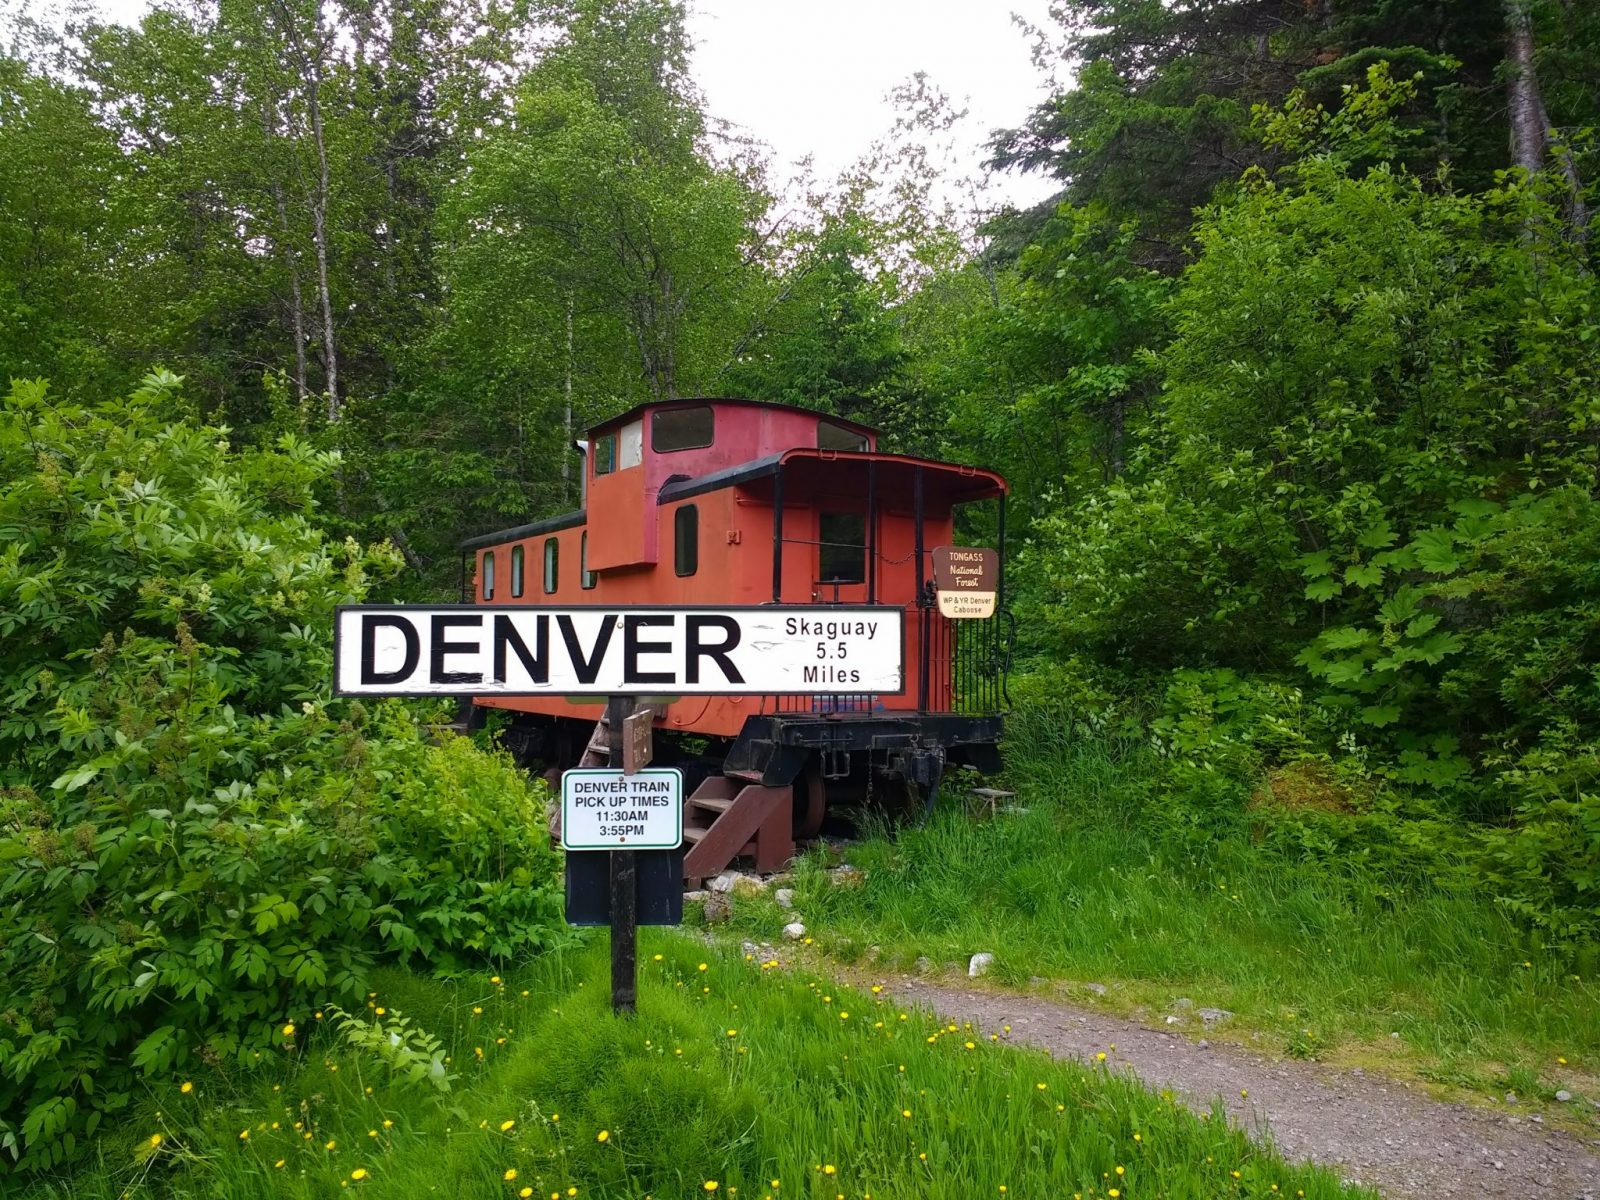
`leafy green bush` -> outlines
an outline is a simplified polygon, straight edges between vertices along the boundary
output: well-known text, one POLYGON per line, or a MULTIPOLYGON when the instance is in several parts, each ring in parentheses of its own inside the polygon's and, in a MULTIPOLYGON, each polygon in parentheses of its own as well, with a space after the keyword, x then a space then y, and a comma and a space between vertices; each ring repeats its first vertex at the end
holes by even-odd
POLYGON ((1164 403, 1140 429, 1140 447, 1122 477, 1035 523, 1017 592, 1056 653, 1126 680, 1168 675, 1154 733, 1170 760, 1178 810, 1203 830, 1237 819, 1273 767, 1315 759, 1355 787, 1360 805, 1262 814, 1262 831, 1300 853, 1356 853, 1459 879, 1462 866, 1542 937, 1574 949, 1600 940, 1600 864, 1591 798, 1600 794, 1600 508, 1595 481, 1600 306, 1583 244, 1568 237, 1549 181, 1512 176, 1480 194, 1461 194, 1394 166, 1403 133, 1391 118, 1410 90, 1376 66, 1333 114, 1295 102, 1283 114, 1260 113, 1265 134, 1294 157, 1274 179, 1255 169, 1195 224, 1198 253, 1173 294, 1168 313, 1176 336, 1160 351, 1164 403))
POLYGON ((362 599, 370 577, 395 566, 387 547, 330 546, 311 522, 311 490, 338 462, 286 437, 275 450, 230 450, 223 431, 180 419, 175 377, 155 375, 131 397, 96 410, 51 402, 42 384, 14 384, 0 419, 0 773, 0 1145, 24 1168, 70 1158, 103 1117, 127 1105, 140 1077, 212 1062, 249 1063, 294 1044, 293 1028, 326 1002, 360 1008, 370 967, 394 959, 442 970, 539 951, 563 938, 553 855, 541 833, 539 793, 508 759, 451 736, 438 741, 397 701, 376 710, 327 700, 333 606, 362 599))

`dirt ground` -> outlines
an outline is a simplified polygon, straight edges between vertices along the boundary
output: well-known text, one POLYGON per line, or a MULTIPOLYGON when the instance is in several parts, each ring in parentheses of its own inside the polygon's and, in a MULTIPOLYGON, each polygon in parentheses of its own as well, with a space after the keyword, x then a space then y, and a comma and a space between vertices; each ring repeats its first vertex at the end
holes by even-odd
POLYGON ((1220 1096, 1232 1118, 1247 1130, 1266 1135, 1290 1160, 1310 1160, 1336 1169, 1348 1180, 1376 1187, 1395 1200, 1498 1200, 1600 1200, 1600 1136, 1589 1140, 1507 1113, 1440 1102, 1395 1081, 1307 1062, 1263 1058, 1231 1045, 1202 1045, 1187 1037, 1042 998, 907 978, 885 982, 889 989, 952 1020, 972 1022, 993 1033, 1010 1026, 1009 1040, 1042 1048, 1059 1057, 1090 1061, 1097 1052, 1108 1052, 1108 1064, 1131 1072, 1150 1088, 1169 1088, 1199 1110, 1208 1108, 1220 1096))

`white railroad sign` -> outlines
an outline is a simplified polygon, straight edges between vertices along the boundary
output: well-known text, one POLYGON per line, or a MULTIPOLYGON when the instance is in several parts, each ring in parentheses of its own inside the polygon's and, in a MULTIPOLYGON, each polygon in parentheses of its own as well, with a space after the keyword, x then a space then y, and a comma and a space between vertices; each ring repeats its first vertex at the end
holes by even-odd
POLYGON ((524 605, 341 605, 335 625, 335 691, 341 695, 659 695, 898 694, 904 690, 904 613, 894 606, 617 607, 551 607, 524 605))
POLYGON ((566 850, 675 849, 682 844, 683 776, 677 768, 650 768, 626 776, 620 769, 576 768, 563 771, 561 845, 566 850))

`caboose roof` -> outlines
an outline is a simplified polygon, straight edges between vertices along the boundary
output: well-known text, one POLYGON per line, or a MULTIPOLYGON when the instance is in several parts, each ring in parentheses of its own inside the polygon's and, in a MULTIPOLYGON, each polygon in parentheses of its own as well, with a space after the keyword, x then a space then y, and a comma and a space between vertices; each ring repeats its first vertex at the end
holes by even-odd
POLYGON ((719 407, 736 407, 771 410, 809 415, 866 435, 877 435, 880 431, 873 427, 822 411, 789 404, 738 398, 706 397, 682 397, 668 401, 654 401, 642 403, 624 412, 607 418, 588 427, 586 433, 593 434, 616 425, 624 424, 648 411, 702 405, 715 405, 719 407))
POLYGON ((814 472, 817 482, 836 487, 840 484, 838 473, 841 466, 858 466, 863 487, 869 463, 878 469, 878 481, 886 496, 900 490, 909 495, 914 485, 914 473, 919 467, 924 473, 925 496, 951 505, 995 497, 1010 490, 1002 476, 990 470, 909 456, 871 452, 852 452, 802 448, 792 449, 701 476, 668 482, 658 494, 658 504, 670 503, 729 486, 744 486, 758 492, 771 489, 761 487, 761 481, 771 479, 781 469, 805 482, 814 472))

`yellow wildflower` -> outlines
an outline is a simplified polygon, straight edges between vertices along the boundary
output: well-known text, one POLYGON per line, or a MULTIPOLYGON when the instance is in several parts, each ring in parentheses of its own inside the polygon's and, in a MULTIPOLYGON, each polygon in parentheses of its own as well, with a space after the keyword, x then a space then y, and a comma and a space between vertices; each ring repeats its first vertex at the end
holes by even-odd
POLYGON ((365 1179, 368 1173, 365 1168, 357 1168, 351 1172, 351 1179, 357 1181, 365 1179))
POLYGON ((704 962, 698 963, 698 971, 703 972, 708 971, 708 964, 704 962))
POLYGON ((159 1147, 163 1140, 163 1135, 158 1132, 151 1135, 149 1139, 149 1144, 152 1148, 159 1147))
POLYGON ((336 1150, 336 1141, 333 1139, 329 1139, 325 1144, 325 1149, 331 1151, 336 1150))
POLYGON ((187 1095, 193 1091, 193 1085, 191 1081, 186 1081, 180 1085, 180 1092, 187 1095))
POLYGON ((714 1192, 718 1189, 719 1185, 717 1181, 713 1180, 708 1180, 703 1183, 703 1190, 709 1193, 714 1192))
POLYGON ((836 1169, 834 1165, 830 1164, 825 1164, 823 1168, 823 1172, 825 1175, 832 1176, 836 1174, 836 1169))
POLYGON ((508 1182, 513 1181, 517 1178, 517 1171, 515 1167, 506 1169, 503 1175, 503 1179, 508 1182))
POLYGON ((250 1130, 247 1128, 240 1131, 239 1140, 246 1141, 250 1138, 250 1130))
POLYGON ((507 1119, 501 1123, 500 1130, 502 1133, 507 1132, 513 1128, 515 1124, 515 1119, 507 1119))
POLYGON ((604 1143, 608 1141, 610 1136, 608 1130, 602 1129, 596 1134, 596 1141, 600 1143, 604 1143))

